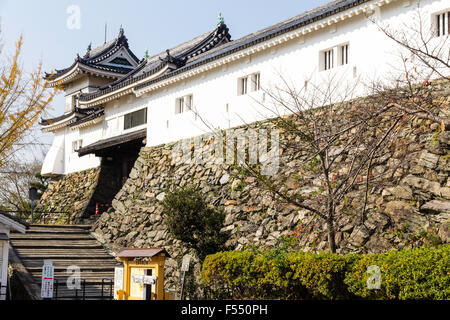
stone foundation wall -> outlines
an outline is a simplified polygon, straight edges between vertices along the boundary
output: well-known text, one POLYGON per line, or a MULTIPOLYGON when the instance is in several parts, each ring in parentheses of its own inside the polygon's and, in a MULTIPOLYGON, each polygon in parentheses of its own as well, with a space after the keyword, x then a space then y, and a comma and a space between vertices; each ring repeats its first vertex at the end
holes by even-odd
POLYGON ((41 198, 36 210, 38 212, 42 212, 40 222, 50 224, 80 223, 84 214, 88 208, 89 204, 97 186, 98 181, 100 174, 100 168, 96 168, 80 172, 74 173, 59 177, 51 181, 46 191, 41 198))
MULTIPOLYGON (((223 207, 227 213, 224 230, 231 234, 223 250, 239 250, 252 246, 272 248, 279 245, 282 238, 292 236, 293 231, 300 223, 307 224, 315 219, 310 213, 282 202, 257 183, 256 178, 243 175, 238 166, 209 164, 175 164, 171 159, 173 144, 142 149, 128 180, 113 201, 113 207, 101 216, 92 229, 96 238, 115 253, 126 247, 144 248, 153 247, 165 247, 172 257, 166 264, 166 288, 179 288, 179 265, 184 255, 193 253, 186 249, 180 241, 171 238, 164 221, 163 210, 160 202, 164 197, 170 184, 182 186, 192 183, 198 185, 210 204, 223 207)), ((436 126, 427 121, 415 120, 409 122, 399 131, 395 145, 379 161, 373 172, 382 181, 370 189, 367 217, 363 224, 359 214, 362 204, 364 188, 357 188, 349 194, 345 204, 338 208, 336 238, 340 253, 355 252, 378 253, 394 248, 401 248, 419 245, 426 239, 437 242, 449 242, 450 196, 450 158, 449 154, 450 132, 438 133, 436 126)), ((318 222, 307 236, 301 239, 303 250, 310 251, 326 249, 326 226, 318 222)), ((292 169, 292 173, 297 172, 302 159, 297 154, 281 151, 281 165, 292 169)), ((317 174, 311 172, 302 188, 305 193, 312 192, 321 186, 317 174)), ((194 273, 198 275, 200 268, 198 263, 194 268, 194 273)), ((281 139, 292 139, 287 133, 283 133, 281 139)), ((293 189, 297 187, 287 183, 285 187, 293 189)), ((342 168, 349 164, 342 162, 342 168)))

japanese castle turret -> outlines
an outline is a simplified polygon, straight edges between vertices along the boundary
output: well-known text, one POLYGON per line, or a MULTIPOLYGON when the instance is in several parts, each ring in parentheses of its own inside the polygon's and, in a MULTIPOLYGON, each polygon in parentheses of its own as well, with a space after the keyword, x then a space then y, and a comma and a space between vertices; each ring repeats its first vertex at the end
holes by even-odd
MULTIPOLYGON (((335 79, 349 87, 384 78, 399 71, 392 67, 403 63, 398 58, 408 53, 383 33, 378 26, 387 26, 399 32, 415 19, 420 8, 423 27, 434 36, 429 45, 448 37, 450 4, 445 0, 422 0, 418 10, 417 1, 395 0, 337 0, 235 40, 231 36, 222 14, 210 30, 187 41, 154 55, 147 53, 141 61, 132 53, 122 27, 116 39, 93 49, 90 44, 84 57, 78 56, 70 67, 47 74, 46 78, 52 86, 60 85, 66 94, 65 113, 58 118, 42 120, 42 129, 55 135, 53 144, 45 159, 41 174, 48 176, 66 175, 95 168, 106 167, 119 188, 127 178, 142 146, 152 147, 198 136, 217 129, 223 130, 274 117, 274 111, 261 106, 271 101, 265 92, 281 87, 286 82, 298 89, 335 79)), ((365 95, 364 90, 355 90, 356 95, 365 95)))

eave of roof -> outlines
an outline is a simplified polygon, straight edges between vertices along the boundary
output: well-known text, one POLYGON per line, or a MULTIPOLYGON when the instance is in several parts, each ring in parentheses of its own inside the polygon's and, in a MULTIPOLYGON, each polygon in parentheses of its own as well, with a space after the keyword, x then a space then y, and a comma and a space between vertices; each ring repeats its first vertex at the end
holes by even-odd
POLYGON ((125 76, 108 88, 80 97, 80 103, 91 106, 105 102, 99 97, 108 96, 115 91, 119 91, 123 88, 135 84, 134 90, 127 90, 126 94, 133 92, 138 96, 135 92, 169 78, 218 59, 220 59, 277 37, 314 23, 365 3, 372 1, 380 5, 391 2, 396 0, 337 0, 324 5, 272 26, 223 45, 191 58, 184 66, 167 73, 155 79, 145 81, 145 78, 149 76, 151 72, 134 77, 125 76), (94 103, 90 101, 97 101, 94 103))
POLYGON ((54 74, 46 74, 45 79, 51 83, 55 83, 59 81, 63 81, 67 79, 72 79, 78 70, 77 65, 80 67, 84 66, 97 69, 104 72, 113 72, 118 74, 117 79, 130 72, 130 68, 125 68, 113 66, 98 65, 103 61, 124 47, 132 59, 139 64, 139 60, 129 48, 127 39, 125 36, 122 27, 117 38, 95 49, 91 50, 89 45, 88 50, 84 57, 77 56, 74 63, 69 67, 61 70, 57 70, 54 74))
MULTIPOLYGON (((228 56, 245 49, 277 37, 284 34, 308 25, 343 11, 373 0, 338 0, 327 4, 275 25, 243 37, 194 58, 181 68, 164 75, 158 79, 152 80, 138 84, 133 90, 136 91, 161 81, 221 58, 228 56)), ((383 0, 387 3, 396 0, 383 0)))
POLYGON ((231 37, 228 29, 226 25, 221 25, 213 30, 175 47, 171 49, 153 56, 145 60, 130 73, 113 83, 112 83, 96 92, 80 96, 80 102, 89 101, 115 91, 126 87, 131 84, 134 84, 149 77, 152 77, 165 68, 171 63, 175 65, 173 69, 180 67, 193 57, 207 52, 217 46, 230 41, 231 37))
POLYGON ((143 129, 126 134, 102 140, 90 145, 77 150, 79 157, 94 153, 100 150, 106 149, 112 147, 125 143, 140 139, 144 139, 147 135, 147 128, 143 129))
POLYGON ((68 125, 70 128, 75 129, 81 127, 85 127, 91 124, 99 123, 98 122, 103 116, 104 118, 105 113, 103 108, 100 108, 88 116, 79 119, 76 121, 68 125))
POLYGON ((25 221, 10 214, 0 210, 0 215, 1 215, 23 226, 27 229, 31 228, 30 227, 30 225, 26 222, 25 221))
POLYGON ((83 122, 87 118, 89 118, 85 121, 88 121, 104 115, 104 108, 76 108, 71 112, 63 115, 52 119, 41 119, 40 125, 43 127, 42 130, 47 131, 54 131, 64 127, 71 126, 75 126, 83 122))
POLYGON ((134 249, 123 249, 119 254, 118 252, 117 257, 122 258, 149 258, 154 257, 158 255, 163 254, 167 257, 171 257, 170 256, 166 250, 162 248, 137 249, 133 248, 134 249))
POLYGON ((54 74, 49 76, 45 78, 49 83, 50 85, 54 86, 60 83, 63 84, 73 80, 79 75, 85 73, 89 73, 97 75, 103 77, 118 79, 130 72, 131 68, 126 68, 114 66, 98 65, 86 62, 82 60, 76 60, 72 66, 59 73, 54 74))
POLYGON ((74 111, 71 112, 58 117, 47 119, 42 119, 39 124, 42 126, 49 126, 60 122, 68 119, 74 115, 74 111))

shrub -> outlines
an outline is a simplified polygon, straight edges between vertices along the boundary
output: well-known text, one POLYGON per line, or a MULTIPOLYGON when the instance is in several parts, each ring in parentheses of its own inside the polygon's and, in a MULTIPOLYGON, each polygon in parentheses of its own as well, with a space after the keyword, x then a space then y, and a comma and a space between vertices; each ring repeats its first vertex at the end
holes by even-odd
POLYGON ((225 213, 219 209, 209 207, 202 195, 193 185, 188 187, 180 188, 168 192, 162 203, 166 217, 166 224, 171 235, 175 238, 184 242, 187 246, 196 250, 201 261, 209 254, 216 252, 222 248, 226 240, 226 234, 220 233, 220 231, 223 226, 225 218, 225 213))
POLYGON ((252 299, 328 299, 347 298, 352 295, 346 290, 344 282, 346 268, 354 261, 354 256, 343 256, 328 254, 294 253, 275 251, 260 252, 246 251, 239 252, 235 251, 218 253, 207 257, 203 265, 202 274, 202 280, 204 284, 210 286, 211 290, 216 293, 215 298, 252 299))
POLYGON ((298 254, 289 254, 288 261, 289 266, 293 272, 293 279, 298 279, 308 290, 311 298, 324 299, 345 299, 354 298, 348 290, 344 282, 346 270, 360 257, 352 254, 344 256, 330 253, 302 253, 298 254))
POLYGON ((299 292, 305 294, 307 290, 298 282, 288 278, 291 273, 287 272, 284 257, 279 257, 278 261, 274 259, 269 259, 261 253, 250 251, 233 251, 218 253, 207 257, 203 265, 201 277, 204 284, 209 287, 213 294, 212 298, 227 299, 278 299, 279 297, 296 298, 299 292))
POLYGON ((349 271, 345 280, 351 292, 360 297, 368 299, 450 299, 450 245, 445 245, 437 248, 429 248, 425 247, 399 251, 390 251, 382 254, 362 256, 352 267, 349 271), (381 271, 381 290, 369 290, 366 283, 370 275, 367 272, 367 268, 372 265, 377 265, 381 271))
POLYGON ((203 282, 212 292, 212 298, 243 299, 399 299, 450 299, 450 244, 435 248, 424 248, 390 252, 379 254, 358 255, 354 254, 342 255, 327 253, 288 252, 281 250, 275 250, 262 252, 249 250, 244 251, 221 252, 207 257, 204 262, 201 277, 203 282), (371 291, 366 284, 369 277, 368 266, 377 265, 381 271, 381 289, 371 291))

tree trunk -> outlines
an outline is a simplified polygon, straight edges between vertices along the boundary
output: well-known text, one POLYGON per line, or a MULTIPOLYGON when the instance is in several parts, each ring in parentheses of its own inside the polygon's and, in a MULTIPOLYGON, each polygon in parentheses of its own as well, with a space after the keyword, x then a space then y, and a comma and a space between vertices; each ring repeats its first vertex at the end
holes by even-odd
POLYGON ((328 241, 329 249, 332 253, 336 253, 336 249, 335 234, 334 225, 332 221, 330 223, 330 220, 327 224, 328 228, 328 241))
POLYGON ((327 222, 328 232, 328 241, 329 249, 332 253, 336 253, 335 229, 334 226, 334 203, 331 201, 329 201, 328 208, 328 218, 327 222))

